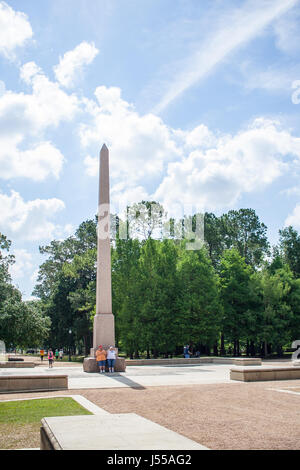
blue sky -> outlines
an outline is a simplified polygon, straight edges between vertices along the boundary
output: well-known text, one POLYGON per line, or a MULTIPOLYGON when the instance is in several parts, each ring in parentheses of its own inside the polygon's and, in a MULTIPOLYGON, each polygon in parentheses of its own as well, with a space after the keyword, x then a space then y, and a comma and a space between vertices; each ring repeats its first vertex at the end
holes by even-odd
POLYGON ((279 229, 291 224, 300 231, 300 63, 300 0, 139 0, 50 0, 0 1, 0 231, 13 241, 12 250, 17 257, 11 276, 26 298, 30 298, 38 267, 43 260, 37 248, 53 239, 62 239, 70 235, 82 221, 93 217, 97 209, 98 182, 97 177, 99 151, 104 141, 110 149, 111 169, 111 196, 114 206, 149 199, 161 202, 169 213, 175 215, 184 207, 221 214, 231 209, 252 207, 267 226, 271 243, 277 242, 279 229))

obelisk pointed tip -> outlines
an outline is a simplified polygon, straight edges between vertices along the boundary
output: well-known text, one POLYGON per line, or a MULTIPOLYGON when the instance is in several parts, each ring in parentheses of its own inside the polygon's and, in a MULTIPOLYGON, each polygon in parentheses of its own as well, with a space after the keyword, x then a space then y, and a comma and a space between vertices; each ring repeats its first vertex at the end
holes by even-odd
POLYGON ((101 149, 101 151, 105 150, 104 151, 106 150, 107 152, 108 149, 105 143, 104 143, 101 149))

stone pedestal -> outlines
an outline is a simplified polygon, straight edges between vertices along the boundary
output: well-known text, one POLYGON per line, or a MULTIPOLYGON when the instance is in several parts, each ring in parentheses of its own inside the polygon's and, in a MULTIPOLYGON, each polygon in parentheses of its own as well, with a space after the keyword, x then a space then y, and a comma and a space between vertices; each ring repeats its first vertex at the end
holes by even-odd
MULTIPOLYGON (((99 372, 99 367, 98 365, 95 357, 86 357, 84 360, 83 364, 83 368, 84 372, 93 373, 99 372)), ((117 357, 114 368, 115 372, 125 372, 126 368, 125 359, 120 357, 117 357)))
POLYGON ((99 313, 94 316, 93 340, 93 345, 94 353, 101 344, 103 349, 107 350, 111 346, 115 346, 115 334, 114 315, 111 313, 99 314, 99 313))

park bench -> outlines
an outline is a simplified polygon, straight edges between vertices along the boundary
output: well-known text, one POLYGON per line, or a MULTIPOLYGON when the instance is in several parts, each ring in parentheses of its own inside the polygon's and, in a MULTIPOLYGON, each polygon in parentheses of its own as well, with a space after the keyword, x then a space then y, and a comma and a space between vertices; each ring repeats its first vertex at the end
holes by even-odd
POLYGON ((40 391, 59 390, 68 389, 68 375, 48 375, 33 375, 29 376, 14 375, 0 376, 0 393, 10 393, 19 392, 36 391, 40 391))
POLYGON ((286 367, 271 367, 251 368, 240 368, 238 367, 230 370, 230 379, 233 380, 248 382, 262 381, 266 381, 289 380, 300 379, 300 367, 291 365, 286 367))

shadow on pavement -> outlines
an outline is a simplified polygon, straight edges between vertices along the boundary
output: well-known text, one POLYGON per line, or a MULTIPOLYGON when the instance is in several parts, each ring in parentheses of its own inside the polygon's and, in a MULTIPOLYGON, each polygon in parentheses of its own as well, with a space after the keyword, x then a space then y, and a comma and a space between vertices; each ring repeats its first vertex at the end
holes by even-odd
POLYGON ((143 390, 147 388, 130 379, 121 375, 115 373, 113 374, 106 374, 106 377, 108 377, 126 385, 131 388, 134 389, 139 390, 143 390))

